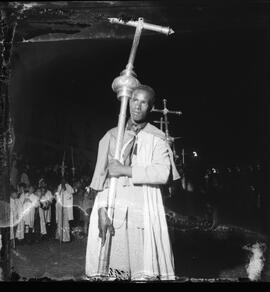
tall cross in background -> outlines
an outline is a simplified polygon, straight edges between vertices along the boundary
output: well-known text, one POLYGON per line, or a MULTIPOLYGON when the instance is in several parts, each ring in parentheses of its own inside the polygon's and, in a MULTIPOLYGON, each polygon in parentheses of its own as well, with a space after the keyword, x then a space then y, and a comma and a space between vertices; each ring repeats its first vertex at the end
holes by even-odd
POLYGON ((62 162, 60 167, 61 171, 61 176, 64 177, 65 175, 65 170, 67 167, 65 164, 65 150, 64 152, 62 162))
POLYGON ((163 103, 164 107, 163 109, 156 109, 153 107, 152 111, 162 113, 164 117, 164 121, 163 122, 163 117, 161 117, 160 121, 153 121, 156 123, 160 124, 160 128, 164 133, 163 128, 163 124, 165 127, 165 135, 168 142, 172 147, 173 152, 175 160, 177 160, 179 157, 176 152, 174 144, 175 140, 178 139, 183 138, 181 137, 171 137, 169 133, 168 124, 169 126, 168 116, 166 115, 170 114, 174 114, 180 116, 182 115, 182 111, 168 110, 167 105, 167 100, 165 99, 163 99, 163 103))
MULTIPOLYGON (((164 124, 165 126, 165 122, 162 116, 160 119, 160 121, 154 121, 154 123, 156 123, 160 125, 160 130, 164 132, 163 127, 164 124)), ((169 122, 166 123, 169 124, 169 122)))
MULTIPOLYGON (((165 99, 163 99, 163 103, 164 107, 163 109, 156 109, 153 107, 152 111, 154 112, 158 112, 163 114, 164 118, 164 122, 163 122, 165 126, 165 130, 166 138, 167 138, 171 137, 169 136, 168 123, 169 125, 168 116, 166 115, 170 114, 174 114, 180 116, 182 115, 182 112, 180 111, 168 110, 167 107, 167 100, 165 99)), ((173 138, 172 136, 171 138, 173 138)))
POLYGON ((74 185, 75 177, 75 170, 74 157, 73 148, 71 145, 71 156, 72 166, 71 171, 72 169, 72 181, 74 185))

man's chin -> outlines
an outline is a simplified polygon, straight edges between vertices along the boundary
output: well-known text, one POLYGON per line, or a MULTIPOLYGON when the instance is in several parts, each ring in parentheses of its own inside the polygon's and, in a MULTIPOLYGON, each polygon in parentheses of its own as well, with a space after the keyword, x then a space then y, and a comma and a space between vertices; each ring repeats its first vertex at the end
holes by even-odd
POLYGON ((131 117, 131 120, 136 123, 142 123, 146 120, 144 118, 140 117, 131 117))
POLYGON ((142 120, 144 119, 132 119, 133 121, 134 122, 138 124, 145 122, 142 120))

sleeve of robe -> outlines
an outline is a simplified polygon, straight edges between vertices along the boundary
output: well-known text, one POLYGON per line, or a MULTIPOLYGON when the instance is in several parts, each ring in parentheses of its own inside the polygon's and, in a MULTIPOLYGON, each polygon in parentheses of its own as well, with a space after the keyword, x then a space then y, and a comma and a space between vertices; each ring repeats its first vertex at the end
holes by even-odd
POLYGON ((171 164, 168 150, 167 145, 165 140, 158 138, 157 142, 153 150, 153 156, 151 165, 145 166, 136 165, 132 166, 132 180, 133 184, 154 184, 158 185, 167 183, 169 177, 171 164))
POLYGON ((111 134, 109 130, 103 137, 100 141, 99 144, 98 151, 97 160, 94 173, 91 184, 90 185, 91 188, 97 191, 99 191, 103 190, 105 181, 107 176, 108 155, 109 151, 110 137, 111 134))

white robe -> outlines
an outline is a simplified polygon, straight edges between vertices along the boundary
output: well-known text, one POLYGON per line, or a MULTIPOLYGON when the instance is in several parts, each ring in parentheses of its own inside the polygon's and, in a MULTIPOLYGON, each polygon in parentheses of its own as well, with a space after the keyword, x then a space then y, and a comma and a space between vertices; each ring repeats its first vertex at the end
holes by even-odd
POLYGON ((10 239, 14 239, 14 236, 16 233, 17 226, 19 222, 19 206, 17 206, 21 203, 19 203, 19 199, 16 199, 10 198, 10 239))
POLYGON ((65 184, 66 190, 62 190, 61 185, 58 186, 58 189, 56 193, 56 222, 57 224, 56 239, 60 239, 61 241, 66 242, 70 241, 70 230, 69 221, 74 219, 73 218, 73 195, 74 191, 72 187, 68 184, 65 184))
MULTIPOLYGON (((162 198, 159 185, 167 183, 170 171, 170 160, 166 143, 163 139, 145 131, 140 131, 137 140, 138 145, 136 159, 132 161, 132 177, 130 180, 131 185, 125 187, 123 183, 125 178, 118 179, 117 196, 115 202, 114 222, 115 234, 112 238, 112 243, 110 261, 110 271, 116 269, 125 273, 130 274, 130 278, 134 280, 143 279, 152 279, 175 280, 174 267, 174 262, 162 198), (129 226, 129 220, 134 223, 129 226)), ((99 258, 101 246, 101 239, 99 238, 98 221, 98 209, 107 205, 108 187, 99 193, 96 198, 90 219, 86 257, 86 275, 90 277, 100 276, 105 274, 99 270, 99 258)), ((126 144, 123 147, 121 157, 123 154, 126 144)))
MULTIPOLYGON (((50 205, 48 209, 44 209, 40 207, 39 207, 40 225, 41 234, 43 235, 47 234, 46 225, 46 224, 51 222, 51 207, 50 205)), ((52 202, 53 198, 53 196, 52 194, 48 189, 44 196, 41 197, 39 201, 44 204, 45 203, 49 204, 52 202)))
POLYGON ((21 194, 20 198, 15 199, 11 198, 10 199, 10 225, 11 223, 10 238, 13 239, 14 239, 14 234, 16 239, 24 239, 24 229, 23 210, 23 206, 24 194, 21 194))
POLYGON ((33 194, 27 193, 26 193, 24 198, 23 207, 23 211, 24 215, 23 217, 25 225, 27 225, 31 228, 35 227, 34 226, 34 222, 35 208, 37 207, 38 203, 38 197, 32 193, 33 194))

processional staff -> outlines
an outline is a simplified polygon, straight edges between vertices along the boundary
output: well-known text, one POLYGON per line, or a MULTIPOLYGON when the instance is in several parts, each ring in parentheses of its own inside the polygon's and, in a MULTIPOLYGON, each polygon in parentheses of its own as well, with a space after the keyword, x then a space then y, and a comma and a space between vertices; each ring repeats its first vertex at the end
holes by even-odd
POLYGON ((165 99, 163 99, 163 103, 164 107, 163 109, 157 109, 153 108, 152 111, 154 112, 158 112, 163 114, 164 116, 165 132, 167 138, 172 138, 174 137, 170 137, 168 129, 168 125, 169 123, 167 115, 169 114, 173 114, 181 116, 182 114, 182 112, 180 111, 168 110, 167 107, 167 100, 165 99))
POLYGON ((71 145, 71 153, 72 167, 71 169, 72 171, 73 184, 74 184, 75 176, 75 170, 74 159, 73 148, 71 145))
MULTIPOLYGON (((61 242, 63 239, 63 212, 64 214, 63 209, 63 194, 62 185, 61 183, 60 194, 58 194, 61 205, 61 237, 59 234, 59 241, 61 247, 61 242)), ((61 172, 62 178, 64 178, 65 172, 65 151, 64 151, 61 167, 61 172)))
MULTIPOLYGON (((161 116, 160 121, 155 121, 153 122, 160 125, 160 130, 163 131, 163 125, 165 125, 165 121, 163 120, 163 116, 162 118, 161 116)), ((169 125, 169 122, 168 123, 169 125)))
POLYGON ((61 173, 62 177, 64 177, 66 165, 65 167, 65 150, 63 156, 62 162, 61 165, 60 169, 61 167, 61 173))
MULTIPOLYGON (((164 117, 164 123, 162 117, 160 122, 155 121, 156 123, 160 123, 165 125, 165 132, 166 138, 168 142, 172 147, 173 148, 173 152, 175 159, 176 160, 177 160, 179 156, 177 154, 174 145, 175 140, 178 139, 183 138, 181 137, 171 137, 169 133, 169 129, 168 127, 169 123, 167 114, 174 114, 180 116, 182 115, 182 111, 168 110, 167 105, 167 100, 165 99, 163 99, 163 103, 164 107, 163 109, 157 109, 153 108, 152 111, 162 113, 164 117)), ((163 127, 159 127, 161 128, 162 131, 163 129, 163 127)))
MULTIPOLYGON (((109 18, 109 22, 125 25, 137 27, 135 33, 132 46, 130 53, 128 62, 125 69, 121 72, 119 77, 115 78, 112 84, 112 90, 117 93, 117 98, 121 101, 119 118, 118 119, 116 146, 115 150, 114 159, 120 160, 120 154, 122 146, 123 141, 124 129, 126 117, 126 112, 128 101, 132 95, 132 91, 141 83, 136 79, 136 75, 133 70, 133 66, 137 49, 140 39, 142 29, 145 29, 159 32, 168 35, 174 33, 173 30, 168 27, 164 27, 147 23, 145 23, 143 18, 139 18, 138 21, 125 21, 115 18, 109 18)), ((107 232, 106 239, 104 245, 101 245, 99 260, 99 275, 108 275, 110 253, 112 236, 108 230, 107 232)), ((117 178, 113 177, 110 180, 108 199, 108 216, 113 223, 114 212, 113 208, 114 208, 116 186, 117 182, 117 178)))

